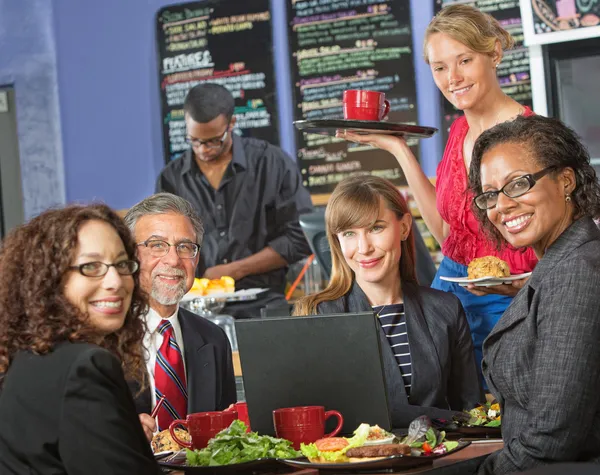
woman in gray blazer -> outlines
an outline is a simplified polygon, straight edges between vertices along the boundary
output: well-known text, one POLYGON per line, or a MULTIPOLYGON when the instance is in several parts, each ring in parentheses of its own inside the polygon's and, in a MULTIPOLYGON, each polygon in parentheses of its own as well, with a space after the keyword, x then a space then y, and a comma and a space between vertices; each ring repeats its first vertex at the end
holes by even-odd
POLYGON ((330 197, 325 216, 327 235, 332 255, 332 271, 330 283, 324 291, 301 299, 294 309, 294 315, 323 314, 374 311, 380 323, 381 346, 393 426, 406 427, 413 418, 423 413, 442 418, 453 417, 449 410, 458 411, 471 408, 485 399, 477 372, 470 331, 462 306, 454 295, 418 285, 415 275, 415 254, 412 230, 412 219, 406 202, 393 184, 382 178, 370 176, 354 176, 340 182, 330 197))
POLYGON ((578 461, 600 463, 600 233, 592 218, 600 217, 600 187, 588 153, 574 132, 557 120, 532 115, 498 125, 482 134, 475 144, 470 171, 470 184, 474 197, 474 209, 484 229, 501 245, 509 244, 518 248, 532 247, 540 260, 532 275, 484 342, 483 372, 490 389, 501 405, 504 449, 491 455, 479 468, 479 474, 502 474, 518 472, 544 464, 578 461))

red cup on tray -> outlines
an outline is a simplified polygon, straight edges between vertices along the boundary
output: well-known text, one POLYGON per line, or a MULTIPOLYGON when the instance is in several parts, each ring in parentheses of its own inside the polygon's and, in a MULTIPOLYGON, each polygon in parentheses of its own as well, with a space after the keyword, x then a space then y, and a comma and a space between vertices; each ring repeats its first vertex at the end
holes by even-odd
POLYGON ((298 406, 300 407, 281 408, 273 411, 273 417, 275 432, 277 437, 290 440, 297 451, 302 443, 308 444, 320 439, 334 436, 338 434, 342 428, 343 424, 343 418, 340 412, 334 410, 326 411, 323 406, 298 406), (336 428, 330 434, 325 434, 325 421, 331 417, 336 417, 338 421, 336 428))
POLYGON ((343 109, 344 119, 355 120, 380 121, 386 117, 390 109, 390 103, 385 98, 385 93, 376 91, 360 90, 346 90, 343 94, 343 109))
POLYGON ((238 419, 238 415, 237 411, 220 411, 216 412, 205 412, 189 414, 185 420, 178 419, 173 421, 169 427, 169 431, 172 438, 180 445, 189 449, 201 449, 206 447, 209 440, 222 430, 228 428, 234 420, 238 419), (191 442, 185 442, 178 438, 174 429, 179 425, 185 426, 191 437, 191 442))

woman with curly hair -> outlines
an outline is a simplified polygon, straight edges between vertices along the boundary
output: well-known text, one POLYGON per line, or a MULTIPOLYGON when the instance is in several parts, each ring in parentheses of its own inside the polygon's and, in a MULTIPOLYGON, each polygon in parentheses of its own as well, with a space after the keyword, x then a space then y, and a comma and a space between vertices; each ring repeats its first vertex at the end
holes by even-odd
POLYGON ((134 260, 135 246, 128 229, 119 217, 105 205, 69 207, 47 211, 16 229, 4 239, 0 255, 0 473, 131 474, 160 473, 138 418, 125 377, 142 381, 145 375, 142 348, 144 329, 140 316, 146 312, 147 302, 138 285, 138 263, 134 260))
POLYGON ((529 280, 510 305, 484 343, 483 371, 490 389, 501 405, 504 448, 487 458, 477 473, 498 475, 522 471, 540 465, 563 462, 600 462, 600 278, 600 231, 592 219, 600 217, 600 187, 588 153, 574 132, 557 120, 536 116, 519 118, 499 125, 483 133, 475 144, 470 171, 470 187, 475 197, 473 209, 480 222, 500 249, 507 243, 517 248, 532 247, 540 260, 529 280))

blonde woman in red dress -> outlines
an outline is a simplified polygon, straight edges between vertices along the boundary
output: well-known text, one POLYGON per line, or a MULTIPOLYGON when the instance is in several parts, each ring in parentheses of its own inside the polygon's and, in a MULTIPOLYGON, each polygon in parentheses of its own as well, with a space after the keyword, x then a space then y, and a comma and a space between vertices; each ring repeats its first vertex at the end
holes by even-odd
POLYGON ((380 134, 360 135, 349 133, 339 135, 350 141, 369 144, 393 154, 404 172, 409 186, 427 226, 441 246, 444 257, 432 286, 456 294, 464 307, 472 333, 477 361, 480 367, 482 343, 525 281, 516 281, 511 285, 503 285, 465 289, 456 284, 440 280, 438 276, 461 277, 467 276, 467 266, 474 258, 493 255, 507 262, 513 275, 532 271, 537 261, 532 249, 518 250, 507 246, 500 252, 482 233, 471 209, 472 197, 468 190, 468 172, 474 143, 481 133, 497 124, 514 118, 519 115, 531 115, 532 111, 504 94, 497 79, 496 69, 503 56, 503 51, 513 46, 513 40, 494 18, 468 5, 451 5, 441 10, 430 23, 425 33, 424 58, 430 66, 435 83, 447 100, 465 114, 452 124, 442 160, 438 166, 435 186, 431 183, 403 138, 380 134))

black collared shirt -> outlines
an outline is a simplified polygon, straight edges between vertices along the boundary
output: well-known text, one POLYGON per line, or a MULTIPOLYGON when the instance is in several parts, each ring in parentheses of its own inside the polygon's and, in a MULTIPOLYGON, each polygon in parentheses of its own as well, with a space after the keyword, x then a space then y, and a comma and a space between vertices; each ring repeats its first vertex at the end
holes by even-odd
MULTIPOLYGON (((290 265, 311 253, 298 220, 299 214, 312 212, 312 205, 309 193, 302 184, 302 179, 296 163, 279 148, 261 140, 240 137, 233 135, 233 156, 217 191, 213 188, 200 170, 190 149, 167 165, 158 177, 156 190, 173 193, 186 199, 192 204, 204 222, 205 232, 197 275, 202 276, 207 268, 245 258, 258 252, 268 246, 275 249, 290 265)), ((279 294, 284 294, 286 269, 281 268, 262 275, 250 275, 236 282, 236 289, 268 288, 279 294)))

